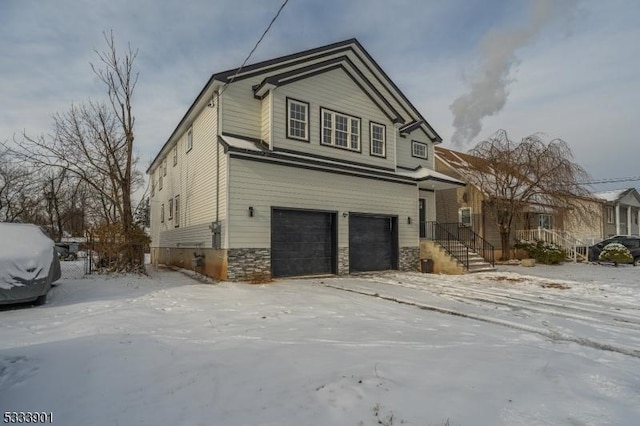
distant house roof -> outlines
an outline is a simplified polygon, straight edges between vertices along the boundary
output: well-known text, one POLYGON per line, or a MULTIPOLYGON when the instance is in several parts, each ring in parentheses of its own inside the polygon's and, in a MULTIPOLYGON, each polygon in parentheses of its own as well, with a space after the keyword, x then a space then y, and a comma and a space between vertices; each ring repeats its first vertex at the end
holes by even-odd
POLYGON ((617 203, 615 202, 636 206, 640 206, 640 194, 637 189, 633 188, 628 188, 624 189, 612 190, 598 192, 591 194, 595 197, 603 200, 610 203, 617 203))

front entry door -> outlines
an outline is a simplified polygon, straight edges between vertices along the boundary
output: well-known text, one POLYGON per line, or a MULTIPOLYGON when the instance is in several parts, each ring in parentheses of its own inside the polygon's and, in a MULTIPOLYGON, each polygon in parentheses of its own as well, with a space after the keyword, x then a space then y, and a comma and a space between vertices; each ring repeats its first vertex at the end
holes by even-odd
POLYGON ((426 200, 423 198, 419 198, 419 228, 420 238, 426 238, 426 200))

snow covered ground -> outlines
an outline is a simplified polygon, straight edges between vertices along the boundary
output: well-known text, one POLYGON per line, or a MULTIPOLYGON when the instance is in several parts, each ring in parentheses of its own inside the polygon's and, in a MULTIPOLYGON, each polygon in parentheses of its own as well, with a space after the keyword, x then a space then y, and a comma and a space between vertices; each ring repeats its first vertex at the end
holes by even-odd
POLYGON ((429 274, 393 273, 356 277, 279 281, 261 286, 238 283, 204 284, 174 270, 152 270, 149 277, 126 276, 63 280, 51 292, 46 306, 0 310, 0 411, 52 412, 54 424, 67 425, 482 425, 638 425, 640 415, 640 268, 566 264, 552 267, 499 267, 499 272, 455 277, 429 274))

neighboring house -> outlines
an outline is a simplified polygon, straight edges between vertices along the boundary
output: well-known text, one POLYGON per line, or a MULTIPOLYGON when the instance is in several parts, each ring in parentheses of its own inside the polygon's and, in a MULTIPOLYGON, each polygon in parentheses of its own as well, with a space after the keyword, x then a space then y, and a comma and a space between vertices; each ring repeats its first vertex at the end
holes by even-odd
MULTIPOLYGON (((437 146, 435 150, 435 167, 437 171, 468 183, 464 187, 436 192, 437 223, 458 223, 468 227, 496 247, 496 257, 502 256, 500 234, 496 219, 489 209, 485 209, 485 203, 492 194, 486 194, 474 182, 479 180, 475 176, 483 167, 483 161, 477 157, 437 146)), ((529 203, 512 224, 511 245, 519 238, 528 239, 536 238, 555 242, 564 246, 584 246, 582 239, 589 241, 602 237, 601 202, 594 198, 576 198, 576 202, 582 203, 592 213, 588 217, 577 215, 575 211, 542 204, 529 203)))
POLYGON ((212 75, 147 170, 151 180, 151 262, 193 268, 215 278, 233 280, 323 274, 336 274, 387 269, 416 270, 419 264, 419 230, 421 221, 435 220, 435 191, 459 186, 461 182, 434 171, 433 149, 442 139, 355 38, 212 75))
POLYGON ((603 216, 604 218, 604 237, 610 237, 616 235, 640 235, 640 229, 639 225, 640 219, 640 194, 637 189, 633 188, 626 189, 607 191, 592 194, 598 198, 602 199, 605 203, 603 216))

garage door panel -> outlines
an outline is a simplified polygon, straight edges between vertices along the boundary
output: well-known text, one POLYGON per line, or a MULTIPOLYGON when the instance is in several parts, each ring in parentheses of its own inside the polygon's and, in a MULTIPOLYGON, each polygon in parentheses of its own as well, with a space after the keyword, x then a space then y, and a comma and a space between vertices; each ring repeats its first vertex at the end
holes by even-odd
POLYGON ((351 272, 358 272, 397 269, 396 243, 397 239, 397 219, 389 216, 371 216, 352 214, 349 221, 349 259, 351 272))
POLYGON ((274 277, 294 276, 335 273, 335 213, 299 210, 274 209, 272 215, 271 253, 272 261, 272 272, 274 277))

